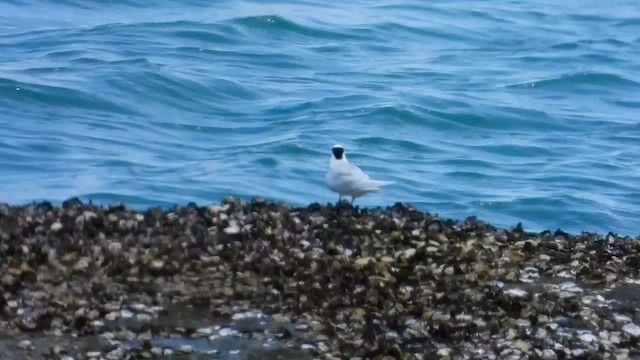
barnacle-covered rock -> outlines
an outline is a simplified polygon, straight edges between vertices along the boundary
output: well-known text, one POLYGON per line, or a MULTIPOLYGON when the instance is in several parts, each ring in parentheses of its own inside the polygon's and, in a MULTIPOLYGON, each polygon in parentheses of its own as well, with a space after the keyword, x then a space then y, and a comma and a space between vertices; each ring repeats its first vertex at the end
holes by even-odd
MULTIPOLYGON (((167 209, 151 208, 141 212, 120 204, 104 207, 70 199, 58 207, 46 202, 21 206, 0 205, 0 329, 8 334, 67 334, 74 338, 97 335, 106 342, 82 352, 50 346, 52 357, 136 359, 171 355, 197 356, 198 348, 187 342, 171 349, 157 344, 155 338, 208 339, 214 343, 229 336, 260 341, 272 341, 298 351, 293 357, 384 359, 459 358, 551 359, 570 358, 623 358, 639 354, 640 239, 589 233, 574 235, 559 232, 528 233, 519 225, 512 229, 497 229, 473 216, 462 222, 439 218, 401 203, 389 207, 358 210, 343 204, 339 214, 334 206, 315 204, 298 208, 257 197, 248 202, 228 196, 219 204, 202 207, 193 204, 167 209), (225 326, 174 315, 176 304, 186 304, 200 313, 228 320, 225 326), (140 346, 129 349, 121 344, 136 340, 140 346)), ((37 345, 22 339, 15 341, 24 352, 37 345)))

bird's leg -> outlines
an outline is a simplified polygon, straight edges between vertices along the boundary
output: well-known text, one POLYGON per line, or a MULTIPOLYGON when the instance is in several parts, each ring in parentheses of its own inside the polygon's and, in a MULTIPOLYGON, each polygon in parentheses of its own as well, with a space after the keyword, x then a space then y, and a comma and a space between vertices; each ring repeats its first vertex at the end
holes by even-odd
POLYGON ((353 207, 353 203, 355 199, 355 198, 356 197, 352 196, 351 206, 353 207))
POLYGON ((340 210, 341 200, 342 195, 340 193, 338 202, 336 208, 336 210, 338 215, 340 214, 340 210))

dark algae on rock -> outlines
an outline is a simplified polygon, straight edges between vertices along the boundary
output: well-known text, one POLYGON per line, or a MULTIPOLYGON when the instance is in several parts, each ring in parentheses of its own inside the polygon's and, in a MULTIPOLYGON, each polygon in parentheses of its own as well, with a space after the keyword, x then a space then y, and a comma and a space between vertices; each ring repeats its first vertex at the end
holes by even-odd
POLYGON ((57 207, 45 202, 20 206, 0 205, 0 357, 15 359, 150 359, 162 358, 219 359, 627 359, 639 357, 640 239, 588 233, 573 235, 560 231, 535 234, 524 231, 521 225, 509 230, 498 229, 475 218, 458 221, 443 219, 399 203, 387 208, 361 209, 342 203, 340 212, 332 205, 312 204, 302 209, 256 197, 248 202, 228 197, 219 204, 203 207, 190 204, 166 210, 154 208, 139 212, 122 205, 98 206, 71 199, 57 207))

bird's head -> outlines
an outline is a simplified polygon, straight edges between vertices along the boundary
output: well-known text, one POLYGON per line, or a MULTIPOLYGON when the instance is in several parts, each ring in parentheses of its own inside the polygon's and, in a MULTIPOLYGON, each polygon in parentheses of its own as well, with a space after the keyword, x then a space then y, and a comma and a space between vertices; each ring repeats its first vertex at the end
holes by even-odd
POLYGON ((341 144, 337 144, 332 147, 332 152, 334 159, 339 160, 346 160, 345 149, 344 151, 344 146, 340 145, 341 144))

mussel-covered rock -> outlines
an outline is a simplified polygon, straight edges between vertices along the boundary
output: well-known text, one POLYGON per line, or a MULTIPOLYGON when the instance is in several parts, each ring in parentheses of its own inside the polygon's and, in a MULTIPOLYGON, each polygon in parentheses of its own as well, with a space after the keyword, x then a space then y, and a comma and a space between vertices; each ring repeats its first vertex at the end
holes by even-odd
MULTIPOLYGON (((186 343, 173 348, 158 347, 155 337, 218 338, 236 336, 279 343, 319 358, 404 359, 439 358, 523 358, 546 359, 577 358, 630 358, 639 354, 640 239, 589 233, 573 235, 560 231, 536 234, 525 231, 521 224, 512 229, 497 229, 473 216, 463 221, 445 220, 400 203, 387 208, 356 209, 345 203, 339 206, 315 204, 299 208, 257 197, 248 202, 228 196, 219 204, 201 207, 193 203, 170 209, 151 208, 141 212, 121 204, 104 207, 69 198, 60 208, 47 202, 16 207, 0 203, 0 328, 6 334, 54 334, 78 337, 99 335, 108 345, 93 349, 51 351, 54 357, 126 359, 151 358, 173 354, 197 357, 198 348, 186 343), (170 316, 174 304, 188 304, 205 314, 229 321, 231 325, 200 324, 186 327, 178 314, 168 322, 159 322, 158 317, 170 316), (273 329, 260 330, 260 323, 246 323, 248 314, 274 322, 273 329), (130 349, 121 344, 138 340, 141 346, 130 349)), ((25 352, 34 347, 23 339, 15 344, 25 352)))

